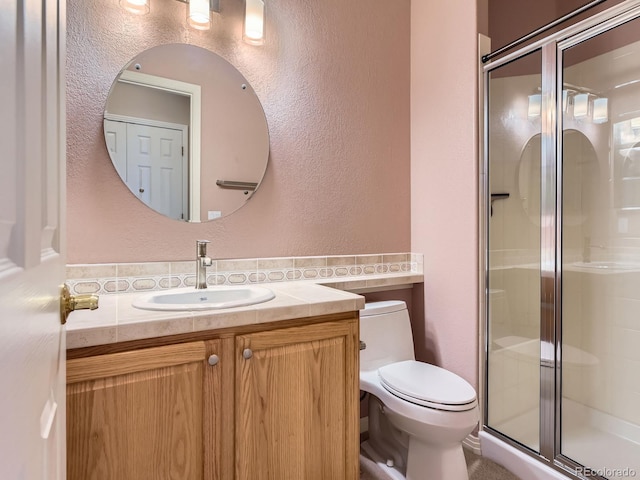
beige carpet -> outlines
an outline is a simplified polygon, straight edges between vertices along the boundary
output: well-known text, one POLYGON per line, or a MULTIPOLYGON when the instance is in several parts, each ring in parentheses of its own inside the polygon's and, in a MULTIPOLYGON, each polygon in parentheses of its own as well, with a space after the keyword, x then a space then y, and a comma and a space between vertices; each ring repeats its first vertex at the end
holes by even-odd
MULTIPOLYGON (((470 480, 519 480, 519 478, 501 466, 485 458, 468 451, 465 448, 465 456, 469 473, 470 480)), ((388 477, 382 473, 379 466, 365 455, 360 454, 361 480, 388 480, 388 477)))
POLYGON ((519 477, 515 475, 500 465, 490 460, 475 454, 465 449, 464 451, 469 473, 470 480, 519 480, 519 477))

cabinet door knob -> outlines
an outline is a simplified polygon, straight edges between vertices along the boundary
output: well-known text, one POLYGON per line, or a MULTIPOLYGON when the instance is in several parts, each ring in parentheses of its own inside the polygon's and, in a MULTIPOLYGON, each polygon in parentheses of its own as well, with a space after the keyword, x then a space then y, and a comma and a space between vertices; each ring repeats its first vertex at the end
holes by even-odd
POLYGON ((214 366, 219 363, 219 358, 217 355, 213 354, 208 358, 208 361, 209 365, 214 366))
POLYGON ((246 349, 244 349, 242 353, 244 359, 248 359, 252 358, 253 354, 252 350, 248 348, 246 349))

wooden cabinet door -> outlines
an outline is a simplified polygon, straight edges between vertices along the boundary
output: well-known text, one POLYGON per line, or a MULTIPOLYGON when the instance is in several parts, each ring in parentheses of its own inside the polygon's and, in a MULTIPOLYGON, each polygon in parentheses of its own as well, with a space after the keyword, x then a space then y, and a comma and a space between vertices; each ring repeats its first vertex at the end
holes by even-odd
POLYGON ((67 364, 67 467, 69 480, 156 480, 160 479, 183 480, 199 480, 203 478, 203 379, 207 368, 205 342, 194 342, 69 360, 67 364))
POLYGON ((234 336, 230 335, 220 339, 205 341, 207 356, 215 355, 215 365, 206 364, 204 379, 203 412, 203 441, 204 463, 204 480, 233 480, 234 474, 234 453, 233 449, 234 429, 234 353, 235 345, 234 336))
POLYGON ((359 478, 358 405, 358 328, 357 319, 346 321, 330 322, 255 333, 236 337, 236 480, 355 480, 359 478))

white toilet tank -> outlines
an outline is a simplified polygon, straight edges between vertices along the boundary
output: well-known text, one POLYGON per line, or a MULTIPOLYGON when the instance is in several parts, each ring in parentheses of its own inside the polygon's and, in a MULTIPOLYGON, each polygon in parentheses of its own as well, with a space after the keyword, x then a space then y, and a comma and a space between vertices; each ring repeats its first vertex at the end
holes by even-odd
POLYGON ((360 351, 360 371, 366 371, 376 370, 384 365, 406 360, 415 360, 414 348, 411 325, 406 303, 402 301, 382 301, 366 303, 364 309, 360 310, 360 340, 366 344, 366 348, 360 351))

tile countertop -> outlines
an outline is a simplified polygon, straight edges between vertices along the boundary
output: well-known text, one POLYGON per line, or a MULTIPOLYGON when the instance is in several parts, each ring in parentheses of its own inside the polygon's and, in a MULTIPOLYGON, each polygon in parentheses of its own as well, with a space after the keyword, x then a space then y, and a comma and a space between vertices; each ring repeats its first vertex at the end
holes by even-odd
POLYGON ((273 300, 245 307, 202 311, 177 311, 169 312, 142 310, 132 307, 132 301, 141 293, 132 293, 101 296, 99 308, 93 311, 83 310, 72 312, 66 325, 68 349, 208 330, 259 323, 354 311, 364 308, 365 299, 360 295, 309 282, 291 282, 260 284, 274 291, 276 296, 273 300))

